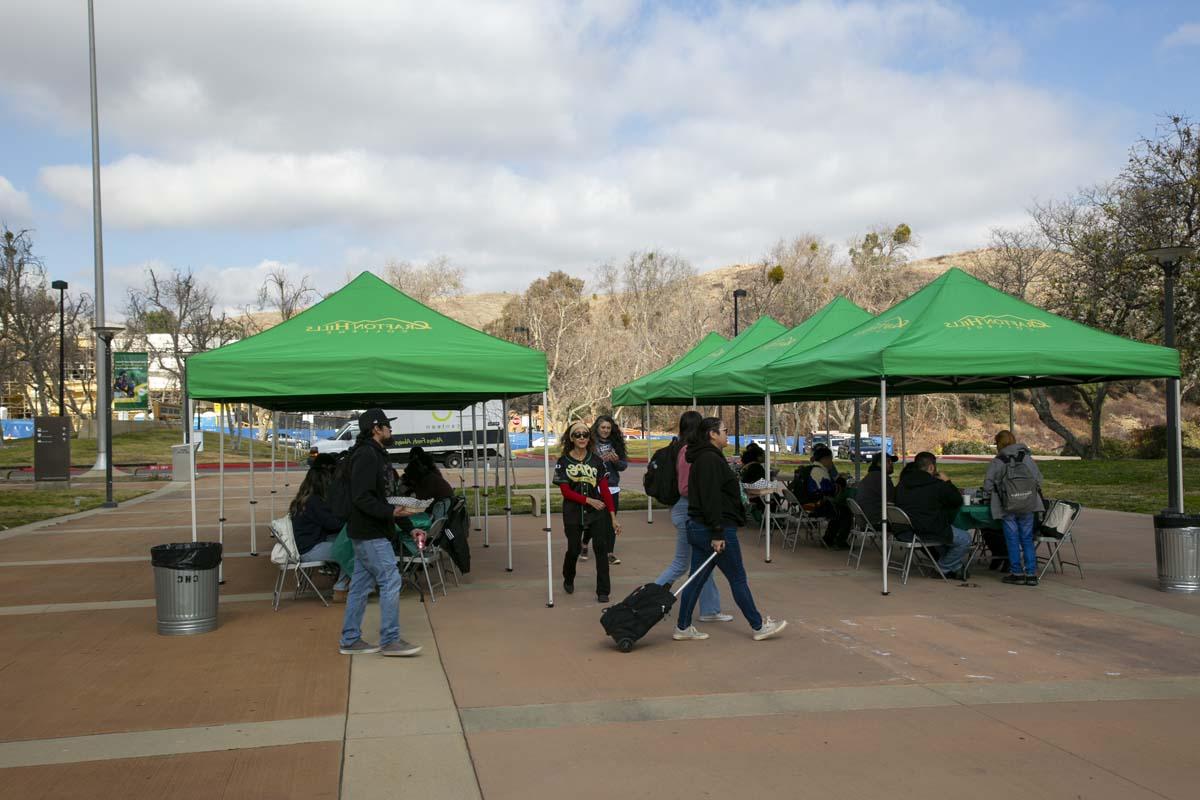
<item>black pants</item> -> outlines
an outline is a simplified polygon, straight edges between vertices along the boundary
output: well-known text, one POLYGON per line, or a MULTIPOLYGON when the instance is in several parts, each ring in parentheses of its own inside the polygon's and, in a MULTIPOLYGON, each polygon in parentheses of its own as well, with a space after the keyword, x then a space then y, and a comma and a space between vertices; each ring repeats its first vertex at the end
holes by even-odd
POLYGON ((847 545, 852 519, 847 508, 838 506, 825 498, 819 507, 810 513, 814 516, 828 518, 827 528, 823 538, 826 545, 833 547, 843 547, 847 545))
MULTIPOLYGON (((620 492, 610 494, 613 501, 613 512, 619 511, 619 504, 620 492)), ((583 534, 582 543, 585 546, 589 544, 591 540, 591 534, 590 529, 586 529, 583 534)), ((609 552, 615 551, 615 541, 609 546, 609 552)))
POLYGON ((564 511, 563 518, 567 547, 562 570, 564 582, 574 584, 577 563, 582 547, 582 537, 586 535, 592 540, 597 577, 596 582, 596 594, 601 595, 608 595, 610 591, 609 565, 607 556, 611 548, 611 543, 614 536, 610 517, 607 510, 584 509, 576 504, 568 502, 564 511))

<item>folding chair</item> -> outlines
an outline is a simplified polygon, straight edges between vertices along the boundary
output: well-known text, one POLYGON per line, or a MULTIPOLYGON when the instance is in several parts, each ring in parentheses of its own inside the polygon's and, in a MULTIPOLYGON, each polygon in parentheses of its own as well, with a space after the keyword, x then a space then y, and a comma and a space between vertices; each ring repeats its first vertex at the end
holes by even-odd
POLYGON ((324 565, 325 561, 303 561, 299 553, 295 542, 292 521, 288 515, 270 522, 271 535, 276 541, 271 553, 271 561, 279 567, 279 573, 275 583, 273 597, 273 610, 278 611, 283 587, 287 573, 294 570, 296 577, 296 588, 293 599, 298 599, 301 593, 306 590, 305 584, 314 591, 327 608, 330 604, 313 582, 310 574, 312 570, 319 569, 324 565))
POLYGON ((861 507, 854 498, 847 498, 847 506, 851 512, 853 521, 849 536, 850 549, 847 558, 847 567, 853 557, 855 560, 855 569, 859 569, 866 544, 869 540, 877 545, 881 535, 870 521, 861 507), (855 552, 857 544, 857 555, 855 552))
POLYGON ((447 596, 444 573, 441 566, 441 549, 432 542, 441 532, 446 522, 444 517, 434 521, 429 530, 423 547, 418 547, 416 541, 409 535, 402 537, 403 553, 399 556, 402 578, 406 575, 419 586, 419 579, 415 575, 418 567, 423 571, 431 602, 436 602, 435 588, 431 579, 430 566, 435 567, 439 578, 438 586, 443 589, 443 595, 447 596))
MULTIPOLYGON (((793 529, 791 536, 791 545, 794 552, 802 528, 807 531, 807 538, 810 544, 820 531, 825 522, 823 518, 814 517, 804 509, 803 505, 789 488, 785 487, 782 490, 782 495, 787 504, 787 513, 785 519, 785 524, 793 529)), ((789 535, 785 526, 783 545, 786 545, 789 535)))
POLYGON ((1057 563, 1056 571, 1062 574, 1064 565, 1074 566, 1079 570, 1080 580, 1085 578, 1072 531, 1083 507, 1076 502, 1061 500, 1051 500, 1048 508, 1035 536, 1035 550, 1045 543, 1048 551, 1048 555, 1038 557, 1039 562, 1044 561, 1045 565, 1039 575, 1039 581, 1057 563), (1060 553, 1062 546, 1070 542, 1074 555, 1075 561, 1064 561, 1060 553))
MULTIPOLYGON (((889 553, 889 559, 894 555, 897 549, 905 551, 905 556, 901 565, 894 565, 889 561, 888 568, 901 572, 902 585, 906 585, 915 555, 920 552, 943 580, 948 580, 930 551, 916 532, 907 513, 897 506, 889 504, 887 508, 887 520, 891 542, 889 553), (911 540, 902 540, 897 536, 911 536, 911 540)), ((918 559, 917 564, 923 575, 927 572, 924 566, 918 559)))

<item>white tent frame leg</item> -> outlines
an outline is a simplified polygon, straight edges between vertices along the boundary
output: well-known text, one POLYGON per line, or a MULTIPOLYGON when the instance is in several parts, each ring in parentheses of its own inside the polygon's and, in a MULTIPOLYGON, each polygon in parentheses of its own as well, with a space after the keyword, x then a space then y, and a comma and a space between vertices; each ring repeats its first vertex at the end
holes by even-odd
MULTIPOLYGON (((218 521, 219 541, 223 548, 225 524, 226 520, 224 506, 224 468, 225 434, 224 420, 226 415, 226 409, 222 403, 221 417, 218 421, 219 435, 219 494, 218 521)), ((223 560, 218 566, 218 584, 224 584, 223 569, 223 560)))
MULTIPOLYGON (((543 434, 545 492, 545 524, 544 531, 546 539, 546 550, 548 577, 548 585, 547 608, 554 608, 554 596, 553 587, 554 583, 552 539, 551 508, 551 494, 549 437, 547 421, 544 417, 543 434)), ((547 409, 547 393, 542 392, 543 409, 547 409)))
POLYGON ((463 409, 459 409, 458 415, 459 417, 460 450, 459 455, 460 491, 464 491, 465 481, 465 444, 464 421, 463 409))
POLYGON ((271 477, 270 502, 270 519, 273 521, 276 517, 276 507, 275 503, 277 491, 276 488, 276 446, 278 438, 278 416, 277 412, 272 411, 271 415, 272 427, 271 458, 271 477))
MULTIPOLYGON (((647 444, 647 467, 648 469, 650 452, 649 445, 649 437, 650 403, 647 401, 645 405, 645 412, 644 417, 645 423, 643 429, 644 434, 647 444)), ((653 520, 653 498, 647 495, 647 524, 652 524, 653 520)))
MULTIPOLYGON (((881 538, 882 546, 881 550, 882 566, 882 594, 886 597, 889 593, 888 585, 889 553, 889 540, 887 516, 887 494, 884 490, 881 494, 881 538)), ((882 377, 880 381, 881 446, 881 469, 886 477, 887 433, 887 406, 886 377, 882 377)))
POLYGON ((512 534, 511 481, 512 467, 508 444, 508 433, 507 424, 509 408, 507 394, 502 399, 502 414, 501 418, 504 422, 504 446, 503 450, 505 463, 505 503, 507 550, 506 572, 513 572, 512 541, 512 534))
MULTIPOLYGON (((471 407, 472 415, 472 455, 473 483, 472 487, 474 494, 474 531, 478 532, 482 530, 479 520, 480 514, 480 499, 478 477, 478 459, 479 455, 478 440, 477 403, 473 403, 471 407)), ((488 544, 485 539, 483 546, 488 548, 488 544)))
POLYGON ((490 547, 490 534, 489 527, 490 519, 489 486, 489 465, 490 459, 489 444, 490 432, 487 411, 487 401, 485 401, 483 411, 484 442, 483 451, 483 533, 484 547, 490 547))
POLYGON ((250 555, 254 557, 258 556, 257 547, 256 512, 257 500, 255 494, 255 482, 254 443, 256 436, 255 418, 253 411, 253 404, 248 404, 248 413, 250 424, 249 432, 250 432, 248 449, 249 465, 249 479, 250 535, 250 555))
POLYGON ((901 396, 899 400, 900 428, 900 462, 902 466, 907 464, 906 426, 905 396, 901 396))
MULTIPOLYGON (((771 480, 771 433, 772 409, 771 396, 768 392, 764 397, 765 421, 767 434, 766 445, 765 472, 769 485, 771 480)), ((772 560, 771 553, 772 523, 771 510, 771 496, 769 492, 765 497, 765 535, 766 539, 765 552, 765 562, 770 564, 772 560)))

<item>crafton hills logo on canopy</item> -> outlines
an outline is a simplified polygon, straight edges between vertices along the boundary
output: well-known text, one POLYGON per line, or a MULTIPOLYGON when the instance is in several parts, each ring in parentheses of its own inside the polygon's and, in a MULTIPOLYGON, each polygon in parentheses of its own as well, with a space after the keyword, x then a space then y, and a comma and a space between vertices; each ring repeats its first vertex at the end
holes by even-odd
POLYGON ((427 331, 432 329, 427 321, 413 321, 387 317, 387 318, 364 320, 338 320, 326 323, 310 325, 306 326, 306 333, 343 334, 384 334, 407 333, 414 331, 427 331))
POLYGON ((999 315, 983 315, 975 314, 961 317, 957 320, 944 322, 944 327, 955 329, 973 329, 977 330, 992 329, 1037 330, 1050 329, 1050 325, 1043 321, 1035 319, 1028 319, 1009 314, 999 315))

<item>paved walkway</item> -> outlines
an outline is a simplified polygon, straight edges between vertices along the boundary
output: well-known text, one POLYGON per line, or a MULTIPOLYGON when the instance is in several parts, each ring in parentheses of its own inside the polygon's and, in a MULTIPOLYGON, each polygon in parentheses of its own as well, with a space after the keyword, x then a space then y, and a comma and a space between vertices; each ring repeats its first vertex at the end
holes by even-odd
MULTIPOLYGON (((1040 588, 1007 587, 985 571, 963 586, 916 578, 881 598, 877 567, 847 570, 844 556, 801 545, 764 564, 754 531, 742 535, 758 606, 792 623, 780 639, 753 643, 744 620, 708 625, 708 641, 673 643, 665 622, 627 655, 618 653, 599 629, 591 563, 582 565, 577 592, 546 609, 545 538, 541 519, 513 518, 513 573, 505 572, 505 525, 493 517, 487 550, 475 533, 474 569, 463 585, 428 606, 407 590, 400 605, 404 635, 426 647, 417 659, 347 658, 335 652, 342 608, 286 597, 278 613, 270 609, 269 488, 258 475, 258 558, 251 557, 247 476, 227 481, 225 578, 218 631, 188 638, 155 634, 150 545, 189 538, 188 492, 171 487, 111 511, 94 511, 0 535, 0 780, 11 797, 496 798, 745 796, 750 797, 922 797, 957 792, 979 797, 1192 798, 1199 780, 1193 723, 1200 710, 1200 598, 1156 592, 1149 517, 1089 510, 1077 528, 1088 577, 1050 576, 1040 588)), ((652 578, 670 557, 675 536, 663 512, 649 525, 643 510, 623 513, 622 564, 613 568, 615 597, 652 578)), ((216 480, 205 476, 198 486, 201 537, 216 536, 216 480)), ((300 480, 278 475, 278 512, 300 480)), ((563 547, 556 517, 554 573, 563 547)), ((366 630, 377 624, 377 606, 371 605, 366 630)))

